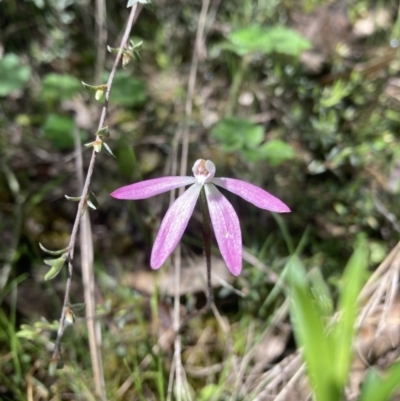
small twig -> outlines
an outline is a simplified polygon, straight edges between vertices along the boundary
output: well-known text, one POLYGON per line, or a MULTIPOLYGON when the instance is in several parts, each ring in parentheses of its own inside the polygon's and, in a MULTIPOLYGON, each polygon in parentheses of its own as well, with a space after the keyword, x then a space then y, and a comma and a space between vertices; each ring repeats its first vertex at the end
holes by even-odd
POLYGON ((101 76, 103 72, 104 68, 106 52, 107 37, 106 14, 106 5, 105 0, 96 0, 95 7, 96 32, 97 46, 97 52, 95 74, 95 81, 98 82, 101 80, 101 76))
MULTIPOLYGON (((189 141, 189 126, 188 122, 192 113, 195 88, 199 57, 199 52, 203 41, 205 25, 210 1, 208 0, 203 0, 196 35, 195 44, 189 76, 188 87, 188 94, 185 105, 185 111, 186 119, 182 134, 182 145, 181 166, 180 175, 185 175, 187 170, 189 141)), ((211 270, 211 242, 208 250, 205 243, 205 252, 207 268, 207 281, 208 293, 206 305, 202 308, 187 315, 181 324, 178 324, 178 332, 180 332, 187 324, 189 320, 206 312, 210 307, 212 303, 211 270)), ((210 242, 211 240, 211 231, 208 235, 203 230, 203 240, 210 242)), ((203 216, 203 225, 207 218, 203 216)), ((205 213, 204 205, 202 208, 203 213, 205 213)), ((209 215, 208 217, 208 225, 209 223, 209 215)))
MULTIPOLYGON (((96 307, 95 302, 95 287, 93 267, 93 240, 89 214, 85 213, 82 217, 80 233, 81 267, 84 289, 84 296, 86 308, 86 322, 88 334, 93 373, 96 391, 102 401, 107 400, 106 396, 104 375, 102 362, 101 347, 101 332, 100 321, 95 318, 96 307)), ((76 165, 79 190, 82 190, 84 181, 83 168, 82 147, 79 132, 79 128, 75 125, 74 135, 76 154, 77 152, 76 165)))
POLYGON ((173 359, 170 371, 169 379, 168 383, 167 394, 167 401, 171 401, 172 399, 173 387, 173 383, 175 368, 175 359, 173 359))
POLYGON ((204 33, 210 1, 211 0, 203 0, 202 3, 196 35, 194 50, 193 52, 188 84, 188 93, 185 105, 185 111, 186 119, 182 137, 181 171, 180 170, 181 175, 185 175, 187 170, 189 139, 189 119, 192 113, 193 105, 193 101, 195 89, 199 58, 199 54, 204 40, 204 33))
MULTIPOLYGON (((55 346, 52 358, 52 363, 56 365, 60 358, 60 346, 65 324, 66 308, 69 302, 72 279, 73 271, 73 263, 74 251, 79 225, 91 181, 97 154, 97 153, 94 149, 92 155, 88 169, 85 182, 83 189, 71 235, 68 247, 69 252, 68 257, 68 275, 67 279, 64 299, 55 346)), ((123 49, 126 45, 133 25, 137 4, 135 4, 132 8, 129 16, 123 37, 108 80, 104 103, 98 126, 98 131, 103 127, 107 112, 110 94, 116 71, 121 59, 123 49)))
MULTIPOLYGON (((205 24, 210 0, 203 0, 196 35, 195 47, 193 52, 188 84, 188 92, 185 105, 185 114, 186 118, 182 130, 179 130, 173 141, 172 174, 176 174, 177 167, 176 165, 179 143, 182 138, 182 149, 180 175, 185 175, 187 170, 189 141, 189 126, 188 122, 192 112, 193 100, 195 88, 198 65, 200 43, 203 41, 205 24)), ((176 383, 176 393, 177 401, 181 401, 182 379, 181 344, 179 333, 182 326, 180 323, 180 287, 181 249, 179 244, 174 253, 175 257, 174 259, 175 277, 173 326, 175 331, 174 348, 174 357, 176 373, 175 375, 176 383)), ((174 193, 172 190, 170 200, 171 204, 174 199, 174 193)), ((179 192, 182 195, 184 188, 181 188, 179 192)))
POLYGON ((265 400, 268 396, 272 395, 279 386, 290 378, 294 376, 298 371, 302 369, 303 364, 300 352, 298 350, 297 352, 286 357, 273 368, 264 375, 264 378, 254 390, 255 396, 251 401, 258 401, 265 400))
POLYGON ((378 267, 364 286, 359 296, 359 300, 361 303, 365 303, 361 312, 360 313, 356 323, 357 328, 361 327, 365 319, 381 301, 382 298, 385 292, 391 267, 399 257, 400 249, 400 241, 385 259, 378 267))
POLYGON ((284 401, 288 399, 289 392, 292 390, 297 381, 298 381, 305 371, 305 365, 303 364, 292 376, 285 386, 284 386, 278 394, 274 399, 274 401, 284 401))

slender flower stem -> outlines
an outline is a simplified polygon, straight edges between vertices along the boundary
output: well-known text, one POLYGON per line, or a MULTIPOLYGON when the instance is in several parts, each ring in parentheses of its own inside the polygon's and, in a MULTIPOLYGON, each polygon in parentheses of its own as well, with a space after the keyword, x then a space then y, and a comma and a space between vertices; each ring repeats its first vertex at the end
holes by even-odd
MULTIPOLYGON (((52 358, 51 367, 53 369, 60 359, 60 345, 65 326, 66 308, 69 302, 73 271, 73 266, 74 250, 80 221, 84 208, 93 172, 97 154, 97 153, 94 149, 92 155, 88 169, 87 174, 77 212, 68 247, 68 275, 66 285, 65 293, 58 331, 52 358)), ((108 80, 104 103, 98 126, 98 131, 103 127, 108 108, 109 99, 113 81, 122 55, 122 51, 125 47, 128 41, 130 32, 132 28, 135 18, 135 14, 137 7, 136 3, 132 8, 129 16, 123 37, 108 80)))
MULTIPOLYGON (((181 176, 186 173, 188 159, 189 139, 189 127, 188 122, 192 112, 193 100, 195 89, 199 55, 199 46, 202 41, 210 0, 203 0, 199 21, 197 28, 195 48, 193 52, 188 85, 188 93, 185 106, 185 115, 186 117, 183 129, 175 138, 173 145, 175 156, 178 151, 179 140, 182 139, 181 170, 181 176)), ((181 260, 180 249, 178 245, 175 255, 175 260, 174 264, 175 272, 175 287, 173 325, 176 336, 174 343, 175 352, 174 358, 176 369, 176 377, 177 401, 181 401, 181 388, 182 384, 181 379, 181 341, 178 335, 184 325, 187 323, 188 319, 184 319, 184 322, 180 323, 180 318, 179 314, 180 308, 180 264, 181 260)), ((172 167, 176 169, 176 159, 174 159, 172 167)), ((173 194, 171 194, 171 204, 173 200, 173 194)), ((183 194, 181 189, 180 194, 183 194)))

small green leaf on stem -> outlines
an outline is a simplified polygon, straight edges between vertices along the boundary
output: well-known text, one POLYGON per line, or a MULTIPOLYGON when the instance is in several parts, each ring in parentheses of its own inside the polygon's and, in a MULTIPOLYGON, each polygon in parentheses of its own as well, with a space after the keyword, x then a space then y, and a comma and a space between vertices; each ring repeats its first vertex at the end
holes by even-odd
POLYGON ((81 196, 77 197, 71 197, 67 195, 64 195, 67 200, 72 201, 79 202, 81 200, 81 196))
POLYGON ((97 209, 95 205, 94 207, 94 204, 89 200, 88 199, 87 204, 89 207, 90 208, 93 210, 96 210, 97 209))
POLYGON ((107 50, 111 53, 117 54, 118 53, 120 48, 113 48, 108 45, 107 46, 107 50))
MULTIPOLYGON (((129 46, 128 44, 126 49, 122 49, 122 64, 123 68, 125 69, 132 59, 136 59, 135 60, 140 62, 141 58, 139 51, 140 51, 142 47, 143 41, 141 40, 136 43, 132 40, 129 40, 129 46)), ((107 46, 107 50, 112 53, 118 53, 121 49, 122 48, 113 48, 109 46, 107 46)))
POLYGON ((98 90, 105 92, 107 89, 107 84, 99 85, 90 85, 82 81, 82 85, 87 89, 93 92, 100 91, 98 90))
POLYGON ((132 40, 130 40, 129 50, 131 57, 133 57, 136 61, 140 61, 141 60, 140 51, 142 48, 143 42, 144 41, 140 40, 136 43, 132 40))
POLYGON ((46 248, 40 243, 39 244, 39 248, 40 246, 41 250, 50 255, 52 255, 56 256, 60 255, 64 253, 69 249, 67 248, 66 248, 59 250, 53 251, 49 250, 46 248))
POLYGON ((116 158, 116 157, 111 150, 109 146, 105 143, 103 143, 104 145, 104 147, 107 153, 111 156, 115 158, 116 158))
POLYGON ((98 136, 102 138, 109 138, 110 135, 109 132, 108 126, 104 126, 106 127, 103 127, 99 130, 96 132, 96 136, 98 136))
POLYGON ((104 93, 107 89, 107 85, 106 84, 95 86, 89 85, 82 81, 83 86, 87 89, 91 91, 95 92, 95 98, 96 100, 100 100, 104 94, 104 93))
POLYGON ((136 44, 132 39, 131 41, 130 39, 129 44, 130 42, 129 49, 133 51, 137 51, 141 50, 143 43, 142 39, 141 41, 140 39, 136 44))
POLYGON ((97 85, 99 86, 94 86, 87 84, 86 83, 82 81, 82 85, 87 89, 94 92, 99 91, 99 90, 104 92, 105 91, 107 90, 107 84, 97 85))
POLYGON ((51 267, 51 268, 46 274, 44 278, 46 282, 47 281, 50 280, 56 277, 59 273, 68 257, 68 253, 66 252, 62 254, 60 258, 52 259, 46 259, 45 258, 44 263, 51 267))
POLYGON ((90 192, 87 197, 87 204, 91 209, 96 210, 98 207, 98 202, 96 197, 94 193, 92 192, 90 192))

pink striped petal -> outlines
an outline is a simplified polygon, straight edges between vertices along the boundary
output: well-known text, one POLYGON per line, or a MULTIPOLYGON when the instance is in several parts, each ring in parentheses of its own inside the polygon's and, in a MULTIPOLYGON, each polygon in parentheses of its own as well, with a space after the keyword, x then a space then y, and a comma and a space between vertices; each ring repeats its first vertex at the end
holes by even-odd
POLYGON ((214 178, 211 182, 241 197, 247 201, 262 209, 265 209, 274 212, 283 213, 290 212, 289 207, 279 199, 259 187, 241 180, 226 178, 214 178))
POLYGON ((216 239, 222 256, 226 263, 228 268, 233 275, 237 276, 241 273, 242 267, 242 244, 241 231, 238 216, 230 203, 213 184, 204 184, 211 219, 216 239))
POLYGON ((195 184, 189 188, 179 197, 175 201, 168 210, 162 222, 154 244, 152 251, 150 264, 153 269, 159 269, 173 251, 181 238, 191 216, 201 189, 201 185, 195 184))
POLYGON ((167 177, 164 177, 142 181, 137 183, 122 187, 111 193, 111 196, 118 199, 127 199, 132 200, 145 199, 162 193, 194 183, 195 179, 194 177, 176 176, 171 176, 167 177))

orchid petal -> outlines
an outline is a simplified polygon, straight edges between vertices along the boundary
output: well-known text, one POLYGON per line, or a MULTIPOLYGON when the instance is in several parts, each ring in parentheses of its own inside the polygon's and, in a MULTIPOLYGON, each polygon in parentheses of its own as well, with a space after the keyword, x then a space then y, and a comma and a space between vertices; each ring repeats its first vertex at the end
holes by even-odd
POLYGON ((116 199, 128 199, 133 200, 144 199, 178 188, 195 183, 195 177, 179 176, 170 176, 147 180, 119 188, 110 194, 116 199))
POLYGON ((194 184, 189 188, 179 197, 175 201, 168 210, 162 222, 152 249, 151 260, 150 264, 153 269, 159 269, 175 248, 181 238, 195 207, 202 185, 194 184))
POLYGON ((242 242, 240 225, 238 217, 232 206, 229 202, 213 184, 205 184, 205 189, 210 215, 216 239, 222 256, 226 263, 228 268, 233 275, 237 276, 241 273, 242 267, 242 242))
POLYGON ((291 212, 288 206, 280 200, 261 188, 241 180, 226 178, 214 178, 211 182, 241 197, 247 201, 262 209, 265 209, 274 212, 282 213, 291 212))

